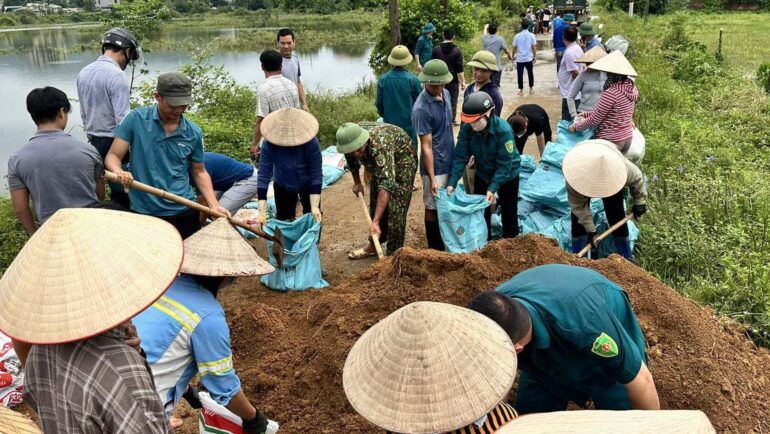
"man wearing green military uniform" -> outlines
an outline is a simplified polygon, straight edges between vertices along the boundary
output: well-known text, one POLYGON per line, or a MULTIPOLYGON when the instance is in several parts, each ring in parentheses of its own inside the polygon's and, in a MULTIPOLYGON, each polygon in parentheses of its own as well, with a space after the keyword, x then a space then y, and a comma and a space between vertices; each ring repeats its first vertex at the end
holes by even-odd
POLYGON ((395 125, 401 128, 409 134, 415 147, 418 145, 416 133, 411 121, 412 108, 421 91, 420 82, 416 76, 407 70, 405 66, 412 62, 413 58, 406 46, 398 45, 393 48, 387 60, 394 68, 380 77, 377 84, 377 92, 375 102, 376 109, 385 123, 395 125))
POLYGON ((536 413, 566 410, 569 400, 583 407, 591 399, 597 409, 612 410, 640 409, 645 410, 658 410, 660 405, 654 381, 646 365, 645 340, 627 296, 619 286, 595 271, 580 267, 551 264, 533 268, 520 273, 493 291, 480 293, 469 302, 468 307, 493 319, 508 333, 514 343, 521 372, 516 398, 515 409, 521 413, 536 413))
MULTIPOLYGON (((463 103, 461 117, 463 123, 459 133, 457 145, 454 150, 450 175, 447 186, 447 191, 450 195, 456 187, 471 157, 473 157, 475 166, 474 187, 474 194, 486 195, 487 201, 492 203, 497 193, 497 203, 501 210, 501 219, 504 239, 518 236, 519 231, 517 210, 520 166, 520 156, 514 145, 512 129, 509 124, 494 114, 495 104, 487 92, 477 91, 468 96, 463 103)), ((487 208, 484 213, 490 239, 491 237, 491 210, 487 208)))
MULTIPOLYGON (((346 160, 354 180, 353 193, 357 195, 363 193, 363 187, 359 173, 360 165, 365 166, 372 174, 370 185, 370 214, 373 220, 368 232, 373 237, 378 237, 381 243, 387 242, 387 255, 391 255, 404 244, 407 214, 412 194, 417 162, 416 152, 407 133, 399 127, 383 123, 369 122, 356 123, 347 123, 340 127, 336 134, 338 151, 345 154, 346 160)), ((360 259, 376 254, 372 240, 367 246, 348 253, 349 259, 360 259)))
POLYGON ((431 59, 433 46, 432 37, 433 34, 436 30, 435 26, 431 23, 427 23, 424 27, 421 35, 418 39, 415 46, 415 53, 416 67, 418 72, 421 72, 425 64, 431 59))

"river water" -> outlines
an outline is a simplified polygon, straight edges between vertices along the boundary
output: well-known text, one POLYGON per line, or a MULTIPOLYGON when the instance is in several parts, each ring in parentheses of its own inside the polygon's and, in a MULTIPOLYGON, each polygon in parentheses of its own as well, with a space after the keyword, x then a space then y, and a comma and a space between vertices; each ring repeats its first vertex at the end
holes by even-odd
MULTIPOLYGON (((7 192, 7 160, 14 151, 25 144, 37 129, 26 111, 25 99, 29 91, 36 87, 51 86, 61 89, 72 99, 78 98, 75 83, 78 72, 100 54, 98 50, 82 52, 77 47, 97 40, 102 31, 98 28, 63 28, 22 31, 0 32, 0 49, 15 49, 14 54, 0 55, 0 177, 0 194, 7 192)), ((370 47, 363 46, 323 47, 312 52, 303 51, 299 44, 297 50, 301 60, 303 83, 307 91, 322 91, 343 92, 355 89, 356 85, 375 78, 367 63, 370 47)), ((259 52, 220 52, 211 58, 210 62, 215 65, 224 65, 238 82, 256 87, 265 79, 260 67, 259 52)), ((152 72, 141 79, 153 80, 158 73, 169 72, 190 61, 189 52, 159 51, 145 54, 146 68, 152 72)), ((241 29, 210 29, 206 30, 177 30, 161 35, 183 41, 197 41, 202 43, 214 37, 233 37, 241 29)), ((68 129, 75 136, 85 139, 77 101, 73 101, 73 109, 70 115, 68 129)), ((127 70, 126 75, 128 81, 130 74, 127 70)))

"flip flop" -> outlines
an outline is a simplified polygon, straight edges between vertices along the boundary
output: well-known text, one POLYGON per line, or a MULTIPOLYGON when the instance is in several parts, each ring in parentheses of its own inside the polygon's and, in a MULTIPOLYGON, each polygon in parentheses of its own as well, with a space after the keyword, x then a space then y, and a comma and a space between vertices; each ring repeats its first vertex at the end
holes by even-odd
POLYGON ((347 253, 348 259, 353 260, 357 260, 362 259, 373 256, 376 256, 376 252, 366 252, 363 247, 358 249, 350 251, 347 253))

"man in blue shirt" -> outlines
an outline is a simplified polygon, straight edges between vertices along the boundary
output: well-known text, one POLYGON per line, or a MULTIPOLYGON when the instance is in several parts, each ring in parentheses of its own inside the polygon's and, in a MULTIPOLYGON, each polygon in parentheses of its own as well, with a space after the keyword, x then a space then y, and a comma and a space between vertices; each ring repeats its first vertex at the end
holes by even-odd
POLYGON ((493 319, 508 333, 514 343, 521 371, 515 405, 516 410, 522 413, 536 413, 566 410, 569 400, 581 406, 591 398, 597 409, 614 410, 637 409, 659 409, 660 405, 653 378, 646 365, 645 343, 643 335, 625 292, 618 286, 597 272, 579 267, 553 264, 536 267, 520 273, 493 291, 480 293, 470 301, 468 307, 493 319))
POLYGON ((443 251, 445 246, 440 234, 435 198, 438 194, 438 189, 446 186, 455 143, 452 124, 451 96, 444 86, 454 79, 445 62, 438 59, 428 61, 419 77, 425 88, 416 101, 412 111, 412 122, 420 139, 421 147, 421 156, 420 173, 422 177, 425 212, 424 218, 428 248, 443 251))
POLYGON ((151 370, 159 398, 169 415, 183 397, 195 408, 201 408, 196 389, 190 387, 189 382, 196 376, 214 401, 243 419, 244 433, 264 433, 268 423, 266 417, 250 403, 242 389, 240 380, 234 369, 229 330, 223 309, 216 299, 217 292, 230 284, 236 276, 256 276, 274 271, 273 267, 260 258, 253 249, 225 219, 218 219, 185 241, 185 255, 180 274, 159 300, 133 319, 151 370), (225 247, 230 253, 229 257, 208 253, 225 247))
POLYGON ((382 75, 377 82, 377 90, 375 104, 378 114, 382 117, 384 122, 401 128, 411 137, 413 145, 417 149, 417 136, 411 122, 411 115, 413 106, 421 91, 420 82, 416 76, 404 67, 412 62, 413 57, 409 52, 408 48, 402 45, 398 45, 393 48, 387 60, 389 64, 393 66, 392 70, 382 75))
POLYGON ((555 52, 557 73, 558 73, 563 55, 566 49, 566 45, 563 39, 563 31, 575 21, 575 16, 571 13, 567 13, 562 21, 559 17, 554 21, 553 44, 555 52))
MULTIPOLYGON (((220 206, 228 210, 231 214, 235 214, 240 208, 257 195, 257 188, 258 172, 254 166, 244 163, 222 154, 210 152, 205 152, 204 165, 211 178, 215 194, 218 198, 220 206)), ((199 200, 205 203, 205 199, 199 196, 199 200)))
MULTIPOLYGON (((127 189, 135 179, 141 182, 192 200, 197 199, 191 187, 191 179, 210 207, 229 215, 228 211, 220 206, 213 190, 211 179, 204 166, 203 136, 199 127, 182 116, 191 103, 192 82, 181 73, 167 73, 159 76, 155 96, 157 104, 153 106, 138 108, 125 117, 115 130, 115 139, 105 161, 106 169, 117 174, 120 181, 127 189), (130 149, 130 172, 122 170, 121 161, 130 149)), ((131 209, 141 214, 150 215, 166 220, 177 228, 184 239, 201 228, 198 212, 176 203, 136 190, 130 190, 131 209)))

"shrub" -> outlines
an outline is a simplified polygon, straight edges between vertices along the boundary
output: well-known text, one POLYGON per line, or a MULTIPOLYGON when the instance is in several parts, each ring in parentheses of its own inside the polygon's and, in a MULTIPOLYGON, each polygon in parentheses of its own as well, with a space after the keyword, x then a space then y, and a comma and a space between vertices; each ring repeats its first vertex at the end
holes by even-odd
POLYGON ((10 199, 6 198, 0 198, 0 276, 7 268, 28 239, 28 235, 16 218, 12 208, 10 199))
POLYGON ((759 66, 756 74, 756 78, 759 84, 765 91, 765 92, 770 93, 770 63, 764 63, 759 66))

